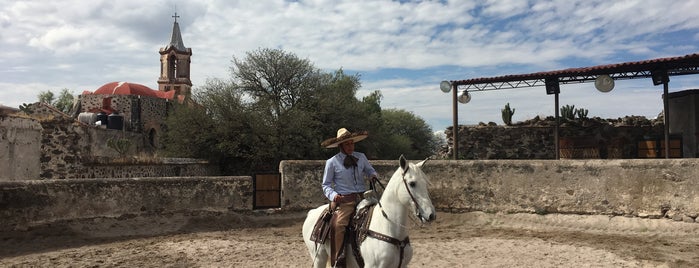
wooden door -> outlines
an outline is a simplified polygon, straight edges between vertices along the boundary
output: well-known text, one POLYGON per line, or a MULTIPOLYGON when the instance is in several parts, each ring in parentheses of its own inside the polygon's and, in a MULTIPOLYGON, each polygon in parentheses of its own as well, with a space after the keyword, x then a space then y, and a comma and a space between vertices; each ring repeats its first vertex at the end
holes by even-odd
POLYGON ((281 175, 278 173, 261 173, 259 174, 255 174, 253 178, 253 189, 254 193, 253 200, 253 209, 277 208, 281 208, 281 175))

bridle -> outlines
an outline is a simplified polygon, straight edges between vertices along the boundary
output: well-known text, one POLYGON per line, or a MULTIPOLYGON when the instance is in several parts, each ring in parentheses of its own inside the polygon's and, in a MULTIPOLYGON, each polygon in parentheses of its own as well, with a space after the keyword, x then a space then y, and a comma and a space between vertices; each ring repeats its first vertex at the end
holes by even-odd
MULTIPOLYGON (((401 177, 403 184, 411 199, 414 205, 414 210, 415 208, 414 215, 423 222, 422 217, 420 215, 420 206, 409 187, 406 179, 405 178, 406 173, 409 171, 410 167, 406 166, 405 170, 402 171, 401 177)), ((379 199, 378 204, 381 209, 382 216, 388 220, 388 221, 401 226, 402 227, 407 227, 401 224, 402 223, 397 223, 388 218, 379 199)), ((378 183, 385 191, 384 185, 377 179, 371 181, 370 187, 373 191, 376 188, 374 183, 378 183)), ((412 221, 417 224, 411 216, 412 221)))
MULTIPOLYGON (((367 235, 379 240, 392 244, 396 246, 400 249, 400 254, 398 267, 401 267, 403 261, 404 255, 405 247, 409 245, 410 243, 409 237, 407 237, 403 240, 402 240, 367 229, 367 235)), ((411 199, 415 206, 415 215, 419 218, 423 218, 419 215, 420 207, 417 201, 412 193, 405 177, 410 168, 409 165, 402 171, 401 178, 406 189, 411 199)), ((400 223, 395 222, 388 217, 384 210, 379 198, 378 204, 381 210, 381 213, 385 219, 392 223, 400 226, 404 228, 408 228, 400 223)), ((375 183, 377 183, 385 190, 384 185, 377 179, 371 181, 370 186, 370 190, 375 190, 375 183)), ((415 222, 415 221, 411 216, 410 218, 415 222)))

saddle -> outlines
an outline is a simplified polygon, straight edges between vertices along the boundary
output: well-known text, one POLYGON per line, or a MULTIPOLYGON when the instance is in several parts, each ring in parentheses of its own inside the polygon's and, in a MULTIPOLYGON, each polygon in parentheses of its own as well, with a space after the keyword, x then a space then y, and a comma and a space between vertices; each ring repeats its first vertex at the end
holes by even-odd
MULTIPOLYGON (((352 247, 355 258, 360 267, 364 267, 364 262, 359 247, 368 235, 368 228, 371 221, 371 216, 374 208, 377 202, 370 199, 364 199, 358 206, 348 226, 348 230, 346 234, 345 245, 352 247)), ((332 214, 327 207, 323 211, 315 224, 311 235, 310 240, 323 245, 328 238, 332 227, 330 220, 332 218, 332 214)))
POLYGON ((323 211, 318 219, 315 224, 313 230, 311 234, 310 240, 315 242, 318 244, 324 244, 329 235, 332 225, 330 221, 332 217, 332 213, 329 210, 329 206, 323 210, 323 211))
POLYGON ((359 248, 361 244, 366 238, 369 233, 369 225, 371 221, 372 214, 376 204, 372 204, 358 209, 352 219, 349 225, 348 231, 349 243, 352 248, 354 255, 359 267, 364 267, 364 261, 359 248))

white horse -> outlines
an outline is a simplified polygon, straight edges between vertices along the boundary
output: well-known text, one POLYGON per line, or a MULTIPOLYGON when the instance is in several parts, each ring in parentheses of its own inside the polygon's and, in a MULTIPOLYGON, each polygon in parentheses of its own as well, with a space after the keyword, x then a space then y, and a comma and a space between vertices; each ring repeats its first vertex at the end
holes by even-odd
MULTIPOLYGON (((393 175, 384 190, 378 204, 373 211, 368 229, 373 232, 384 236, 382 240, 369 234, 360 246, 361 255, 364 261, 365 267, 407 267, 412 257, 412 250, 408 238, 408 227, 409 221, 413 216, 422 223, 430 222, 436 219, 435 209, 428 194, 428 178, 421 169, 426 160, 416 164, 409 163, 402 155, 399 160, 400 166, 393 175)), ((329 266, 330 247, 329 240, 323 245, 318 245, 310 239, 317 219, 328 205, 324 205, 309 211, 303 226, 303 237, 316 268, 329 266)), ((347 267, 359 267, 351 247, 345 240, 345 251, 347 267)))

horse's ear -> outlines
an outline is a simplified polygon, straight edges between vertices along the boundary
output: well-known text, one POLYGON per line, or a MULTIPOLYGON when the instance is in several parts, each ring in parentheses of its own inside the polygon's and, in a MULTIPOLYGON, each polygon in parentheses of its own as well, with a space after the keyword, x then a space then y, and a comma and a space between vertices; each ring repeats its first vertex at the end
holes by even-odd
POLYGON ((403 155, 402 154, 399 158, 399 160, 400 166, 403 171, 403 172, 407 172, 409 165, 408 167, 407 161, 403 155))
POLYGON ((426 159, 418 163, 417 166, 420 168, 422 168, 425 163, 429 160, 430 160, 430 157, 427 157, 426 159))

